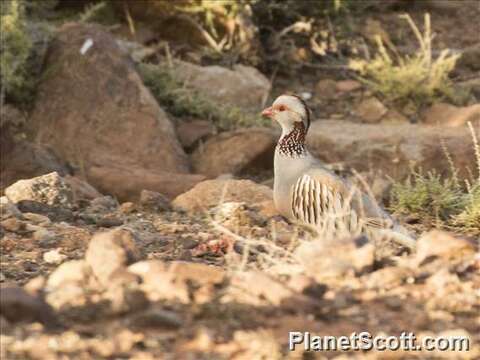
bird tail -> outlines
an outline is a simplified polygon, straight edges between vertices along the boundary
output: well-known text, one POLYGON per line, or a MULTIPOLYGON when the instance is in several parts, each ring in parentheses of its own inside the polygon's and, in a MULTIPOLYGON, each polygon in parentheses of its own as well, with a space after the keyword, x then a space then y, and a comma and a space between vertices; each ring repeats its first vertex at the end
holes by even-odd
POLYGON ((378 230, 378 231, 382 238, 387 239, 412 251, 416 249, 416 240, 414 236, 405 228, 399 224, 395 224, 392 229, 382 229, 378 230))

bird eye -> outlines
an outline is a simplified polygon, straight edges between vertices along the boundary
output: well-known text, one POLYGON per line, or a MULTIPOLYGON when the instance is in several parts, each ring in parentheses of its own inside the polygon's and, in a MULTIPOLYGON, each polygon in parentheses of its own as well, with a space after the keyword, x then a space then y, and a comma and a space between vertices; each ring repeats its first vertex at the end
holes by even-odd
POLYGON ((284 105, 280 105, 278 109, 280 112, 285 111, 285 106, 284 105))

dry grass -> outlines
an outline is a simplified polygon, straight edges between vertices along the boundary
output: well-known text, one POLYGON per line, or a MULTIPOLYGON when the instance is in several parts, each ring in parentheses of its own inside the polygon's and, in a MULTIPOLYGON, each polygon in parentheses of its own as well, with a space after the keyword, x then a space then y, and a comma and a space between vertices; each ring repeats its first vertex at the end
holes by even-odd
POLYGON ((452 91, 448 75, 454 68, 459 55, 454 55, 447 49, 443 50, 435 60, 432 55, 432 40, 430 16, 425 14, 423 34, 408 14, 400 16, 407 21, 418 42, 418 49, 413 56, 402 56, 396 51, 388 51, 380 37, 376 37, 378 51, 374 59, 359 59, 351 60, 349 67, 360 74, 360 79, 374 92, 393 102, 412 102, 417 106, 430 103, 435 99, 451 96, 452 91))
POLYGON ((438 226, 450 228, 464 232, 475 234, 480 234, 480 148, 476 134, 471 123, 469 123, 473 144, 473 148, 476 158, 478 175, 465 180, 463 185, 457 177, 458 171, 455 167, 447 149, 445 149, 446 158, 450 165, 452 174, 450 178, 443 178, 434 172, 425 173, 413 170, 411 175, 406 182, 394 184, 392 191, 391 209, 395 212, 408 216, 414 216, 426 224, 433 223, 438 226))

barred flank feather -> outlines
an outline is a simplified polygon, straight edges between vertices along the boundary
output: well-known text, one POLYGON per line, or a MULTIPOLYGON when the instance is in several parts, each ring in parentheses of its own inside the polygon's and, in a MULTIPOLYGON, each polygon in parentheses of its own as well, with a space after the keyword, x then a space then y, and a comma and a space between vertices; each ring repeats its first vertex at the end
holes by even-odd
POLYGON ((291 204, 294 217, 299 221, 314 226, 323 226, 341 231, 356 232, 359 226, 357 213, 351 207, 348 201, 346 201, 341 193, 337 192, 306 174, 305 174, 294 184, 291 204))

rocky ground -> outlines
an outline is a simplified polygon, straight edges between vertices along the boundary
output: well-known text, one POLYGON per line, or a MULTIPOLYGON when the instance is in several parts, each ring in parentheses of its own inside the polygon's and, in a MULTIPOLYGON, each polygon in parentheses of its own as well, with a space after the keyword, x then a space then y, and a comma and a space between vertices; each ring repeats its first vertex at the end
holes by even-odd
MULTIPOLYGON (((453 163, 459 178, 472 178, 477 160, 472 132, 480 135, 479 36, 472 25, 480 10, 472 0, 466 6, 431 0, 409 9, 419 23, 425 10, 432 11, 439 48, 449 47, 461 55, 452 75, 456 89, 466 89, 469 96, 461 105, 436 101, 417 109, 399 108, 377 96, 344 68, 321 62, 318 69, 306 66, 292 74, 270 69, 267 75, 251 65, 227 66, 199 61, 201 51, 188 52, 176 36, 165 45, 168 23, 160 30, 139 21, 133 37, 127 23, 110 27, 77 21, 58 26, 48 44, 34 102, 27 111, 2 99, 0 233, 0 357, 4 359, 273 359, 480 358, 480 271, 479 232, 436 226, 408 216, 398 219, 418 236, 417 248, 412 252, 389 243, 372 244, 364 238, 334 239, 291 224, 278 214, 272 202, 272 157, 279 131, 254 117, 275 96, 286 91, 299 93, 313 107, 314 117, 307 139, 309 150, 340 175, 363 180, 380 203, 388 205, 392 183, 406 179, 413 165, 451 177, 453 163), (424 336, 468 336, 471 342, 469 352, 384 352, 318 353, 288 352, 288 332, 298 330, 323 335, 349 335, 354 332, 395 335, 405 331, 424 336), (183 86, 159 95, 159 84, 149 82, 144 73, 146 59, 153 67, 165 62, 183 86), (209 105, 198 100, 190 91, 203 94, 209 105)), ((396 10, 351 19, 366 42, 377 31, 388 31, 394 41, 402 40, 408 54, 413 47, 401 29, 396 10)), ((141 20, 144 8, 131 5, 131 15, 141 20)))
MULTIPOLYGON (((435 353, 439 357, 474 358, 480 356, 479 338, 480 260, 476 242, 436 230, 426 233, 419 239, 416 253, 379 259, 374 245, 339 239, 334 247, 304 230, 289 224, 274 212, 269 188, 247 180, 208 180, 170 202, 158 193, 143 190, 140 201, 119 203, 108 195, 88 199, 89 194, 76 192, 76 199, 69 184, 54 173, 14 184, 5 191, 10 200, 2 198, 1 316, 2 326, 2 359, 106 358, 156 359, 161 358, 249 359, 302 358, 301 352, 287 353, 288 331, 299 329, 322 335, 344 335, 356 331, 395 334, 408 330, 419 336, 466 335, 472 343, 469 353, 435 353)), ((399 353, 387 355, 396 358, 427 357, 431 353, 399 353)), ((360 358, 376 357, 368 354, 350 354, 360 358)))

